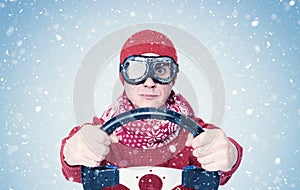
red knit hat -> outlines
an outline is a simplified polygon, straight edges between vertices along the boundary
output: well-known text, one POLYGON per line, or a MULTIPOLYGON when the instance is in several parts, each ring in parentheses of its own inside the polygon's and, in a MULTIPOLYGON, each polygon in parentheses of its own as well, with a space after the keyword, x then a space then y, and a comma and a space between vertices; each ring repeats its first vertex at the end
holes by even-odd
POLYGON ((157 54, 161 56, 168 56, 172 57, 177 63, 177 56, 175 48, 173 44, 169 38, 163 34, 159 32, 151 30, 142 30, 130 36, 124 44, 121 51, 120 56, 120 63, 124 63, 122 62, 128 57, 132 55, 139 55, 145 53, 153 53, 157 54))
MULTIPOLYGON (((153 53, 157 54, 161 56, 167 56, 172 57, 177 63, 177 57, 176 50, 173 44, 169 38, 163 34, 159 32, 151 30, 143 30, 136 33, 135 33, 127 39, 122 48, 120 55, 120 63, 122 64, 126 58, 132 55, 140 55, 146 53, 153 53)), ((123 84, 124 80, 120 74, 120 78, 123 84)))

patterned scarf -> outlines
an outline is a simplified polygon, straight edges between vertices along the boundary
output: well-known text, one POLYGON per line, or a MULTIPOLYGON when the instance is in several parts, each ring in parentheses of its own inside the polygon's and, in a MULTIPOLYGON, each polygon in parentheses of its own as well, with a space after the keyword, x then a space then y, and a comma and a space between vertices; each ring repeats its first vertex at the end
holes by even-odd
MULTIPOLYGON (((180 129, 178 125, 165 120, 149 119, 144 119, 142 120, 137 120, 124 125, 116 129, 114 133, 119 139, 120 143, 133 148, 151 149, 158 148, 167 144, 171 141, 178 136, 180 129)), ((192 108, 185 98, 181 94, 176 94, 172 91, 166 103, 166 109, 170 110, 175 111, 184 115, 189 116, 193 116, 194 112, 192 108)), ((106 122, 108 120, 124 112, 134 109, 134 107, 128 99, 124 92, 103 114, 101 118, 106 122)))

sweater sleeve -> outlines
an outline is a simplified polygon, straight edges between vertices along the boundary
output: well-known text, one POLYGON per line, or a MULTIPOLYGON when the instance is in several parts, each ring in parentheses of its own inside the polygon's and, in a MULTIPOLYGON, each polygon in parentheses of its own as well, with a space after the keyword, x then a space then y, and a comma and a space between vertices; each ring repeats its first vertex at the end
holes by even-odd
POLYGON ((69 181, 71 181, 81 183, 81 167, 79 166, 72 166, 68 165, 64 159, 63 151, 66 143, 71 137, 79 131, 80 127, 81 126, 77 126, 73 128, 69 134, 68 137, 64 138, 62 141, 60 152, 60 158, 62 166, 62 172, 65 178, 69 181))
MULTIPOLYGON (((75 126, 71 131, 68 136, 63 139, 61 145, 60 154, 60 158, 62 166, 62 172, 65 178, 69 181, 71 181, 81 183, 81 166, 72 166, 68 165, 64 159, 63 151, 66 143, 67 143, 68 139, 69 139, 80 130, 81 127, 79 126, 75 126)), ((103 124, 104 121, 103 120, 96 117, 93 118, 93 123, 91 123, 89 124, 95 125, 99 125, 103 124)))
MULTIPOLYGON (((236 148, 238 153, 238 157, 236 162, 234 166, 233 166, 231 170, 224 172, 225 171, 221 171, 220 185, 225 185, 234 173, 238 168, 241 162, 243 153, 243 148, 233 139, 229 137, 228 137, 229 139, 236 148)), ((213 126, 215 125, 205 123, 202 119, 198 118, 194 118, 195 121, 202 127, 208 129, 215 129, 219 127, 213 126)), ((197 162, 198 164, 197 158, 193 159, 193 162, 197 162)))

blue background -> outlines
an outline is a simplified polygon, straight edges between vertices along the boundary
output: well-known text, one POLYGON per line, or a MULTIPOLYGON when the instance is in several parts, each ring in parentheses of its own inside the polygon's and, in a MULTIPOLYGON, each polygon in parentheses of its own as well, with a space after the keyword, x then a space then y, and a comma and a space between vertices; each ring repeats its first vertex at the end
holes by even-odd
POLYGON ((262 189, 300 189, 299 137, 300 129, 300 96, 299 92, 300 76, 300 17, 299 13, 300 1, 288 1, 284 0, 260 1, 231 0, 227 1, 135 1, 59 1, 35 1, 1 0, 0 5, 0 105, 0 182, 2 190, 37 189, 81 189, 80 185, 66 181, 61 173, 59 157, 60 142, 77 123, 73 113, 73 104, 72 100, 74 81, 80 62, 88 50, 100 39, 112 32, 127 26, 142 23, 160 23, 179 27, 198 38, 212 54, 222 74, 224 80, 226 95, 226 114, 221 127, 244 147, 244 156, 242 164, 228 184, 220 189, 236 190, 245 189, 251 190, 262 189))

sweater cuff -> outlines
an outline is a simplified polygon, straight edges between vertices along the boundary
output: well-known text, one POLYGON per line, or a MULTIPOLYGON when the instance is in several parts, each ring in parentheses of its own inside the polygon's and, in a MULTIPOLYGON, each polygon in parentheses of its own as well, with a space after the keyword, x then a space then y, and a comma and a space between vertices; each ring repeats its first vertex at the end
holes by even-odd
POLYGON ((229 137, 229 140, 234 144, 236 148, 238 153, 237 160, 235 164, 232 168, 231 170, 227 171, 221 171, 221 178, 220 185, 224 185, 231 177, 233 173, 237 170, 240 164, 242 159, 243 149, 235 140, 229 137))
POLYGON ((81 183, 82 182, 81 175, 81 166, 72 166, 68 165, 65 161, 62 160, 61 162, 62 164, 62 170, 63 174, 68 181, 81 183), (72 176, 67 176, 71 174, 72 174, 72 176))

